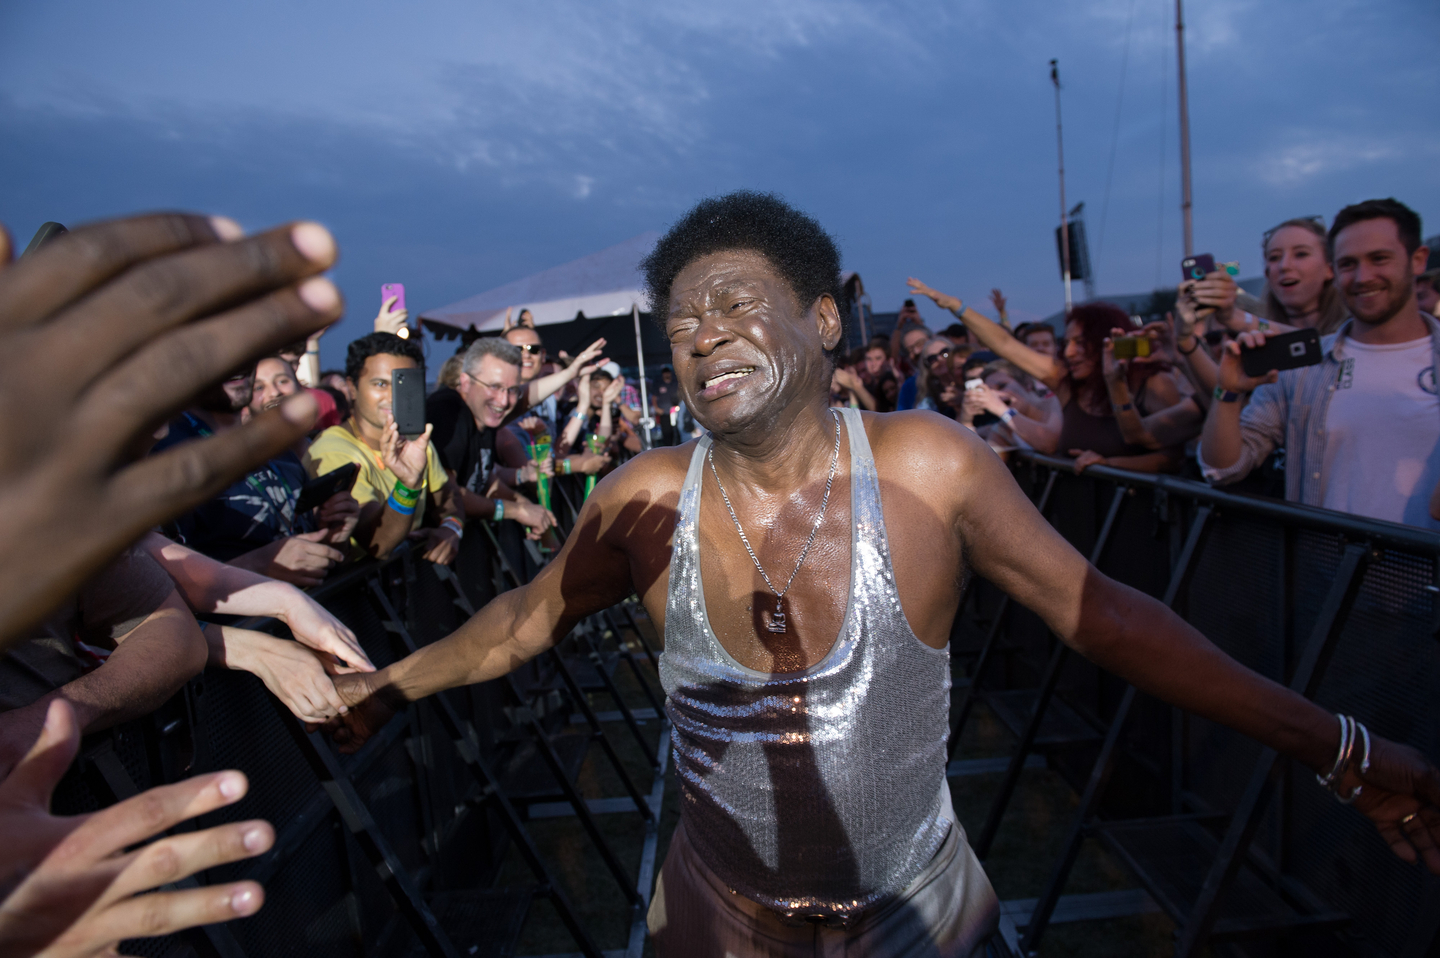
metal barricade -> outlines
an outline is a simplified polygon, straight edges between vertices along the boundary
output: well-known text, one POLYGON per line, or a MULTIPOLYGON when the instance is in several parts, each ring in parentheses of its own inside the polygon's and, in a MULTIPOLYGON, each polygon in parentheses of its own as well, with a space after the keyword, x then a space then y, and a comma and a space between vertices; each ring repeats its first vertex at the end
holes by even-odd
MULTIPOLYGON (((1007 936, 1014 953, 1033 953, 1056 910, 1083 837, 1097 836, 1180 927, 1176 955, 1190 956, 1207 941, 1271 938, 1319 943, 1339 954, 1424 956, 1440 930, 1440 880, 1395 858, 1368 820, 1315 785, 1313 774, 1223 727, 1169 708, 1075 656, 1065 656, 1039 620, 1027 613, 994 618, 970 686, 956 688, 962 722, 975 698, 1021 696, 1025 706, 1010 720, 1019 742, 976 848, 988 847, 1045 720, 1047 694, 1096 733, 1048 751, 1047 759, 1081 794, 1080 808, 1041 898, 1011 915, 1007 936)), ((1378 733, 1440 760, 1440 534, 1269 499, 1229 494, 1200 483, 1093 466, 1077 477, 1070 461, 1023 453, 1011 462, 1016 478, 1074 547, 1094 555, 1102 572, 1166 602, 1232 657, 1335 711, 1353 714, 1378 733)))
MULTIPOLYGON (((543 730, 568 723, 573 704, 544 718, 507 700, 509 678, 443 693, 409 707, 353 756, 339 756, 320 733, 309 733, 253 674, 209 668, 155 714, 90 739, 55 795, 56 812, 77 813, 102 807, 155 785, 222 768, 241 768, 252 783, 246 799, 183 826, 198 828, 261 817, 274 824, 278 840, 268 854, 197 875, 199 884, 254 878, 266 887, 266 906, 251 918, 161 938, 123 943, 123 953, 150 956, 217 955, 226 958, 509 954, 534 897, 548 897, 581 953, 598 958, 601 953, 539 851, 503 782, 507 763, 543 730), (530 884, 494 887, 504 859, 516 850, 534 878, 530 884)), ((339 571, 311 594, 350 628, 379 668, 456 629, 474 608, 509 586, 494 579, 502 564, 486 535, 472 528, 453 573, 417 558, 402 545, 390 559, 339 571)), ((629 876, 623 891, 638 911, 649 898, 629 876)), ((283 624, 252 620, 241 624, 284 635, 283 624)), ((654 817, 649 801, 634 806, 648 820, 654 817)))

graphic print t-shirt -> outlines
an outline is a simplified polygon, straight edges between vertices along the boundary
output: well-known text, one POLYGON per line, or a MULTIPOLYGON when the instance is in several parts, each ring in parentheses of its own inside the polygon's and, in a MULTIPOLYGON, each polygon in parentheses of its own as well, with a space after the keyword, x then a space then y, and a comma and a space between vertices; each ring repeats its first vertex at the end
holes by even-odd
MULTIPOLYGON (((226 562, 282 538, 317 529, 312 513, 296 516, 295 507, 307 477, 304 465, 293 453, 287 451, 253 470, 209 501, 177 518, 165 531, 175 540, 219 561, 226 562)), ((155 452, 211 435, 210 430, 192 414, 186 413, 170 424, 167 436, 156 444, 155 452)))
POLYGON ((1326 414, 1321 505, 1330 509, 1437 530, 1440 524, 1429 516, 1428 502, 1440 476, 1440 406, 1430 336, 1407 343, 1388 345, 1365 345, 1346 337, 1340 371, 1326 414))

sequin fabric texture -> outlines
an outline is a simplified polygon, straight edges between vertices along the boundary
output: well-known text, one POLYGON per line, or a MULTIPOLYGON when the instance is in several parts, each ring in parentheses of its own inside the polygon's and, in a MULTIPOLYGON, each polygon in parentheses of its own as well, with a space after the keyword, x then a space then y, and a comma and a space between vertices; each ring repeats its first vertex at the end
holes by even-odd
POLYGON ((784 914, 846 918, 902 891, 927 865, 944 842, 951 824, 944 778, 950 682, 948 651, 926 647, 912 632, 901 608, 887 540, 874 461, 859 412, 843 410, 851 449, 852 549, 850 600, 839 636, 825 659, 805 671, 772 675, 745 668, 726 652, 710 628, 701 579, 697 521, 708 435, 697 445, 681 494, 670 572, 664 651, 659 665, 670 717, 687 834, 704 862, 734 891, 784 914))

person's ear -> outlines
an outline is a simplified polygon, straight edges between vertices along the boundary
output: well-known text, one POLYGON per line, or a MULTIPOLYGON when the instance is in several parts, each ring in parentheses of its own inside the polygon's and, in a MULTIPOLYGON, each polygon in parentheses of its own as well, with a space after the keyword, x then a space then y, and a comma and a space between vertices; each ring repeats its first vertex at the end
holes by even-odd
POLYGON ((843 323, 839 315, 835 300, 828 294, 823 294, 817 299, 814 309, 818 333, 823 347, 827 352, 837 348, 843 336, 843 323))
POLYGON ((1412 262, 1412 271, 1417 275, 1424 272, 1428 262, 1430 251, 1427 246, 1420 245, 1411 256, 1412 262))

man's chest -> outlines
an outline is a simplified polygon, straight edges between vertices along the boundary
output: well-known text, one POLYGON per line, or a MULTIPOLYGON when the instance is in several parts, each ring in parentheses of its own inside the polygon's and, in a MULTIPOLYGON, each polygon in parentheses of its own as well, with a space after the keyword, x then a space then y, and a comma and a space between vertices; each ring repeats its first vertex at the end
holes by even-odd
POLYGON ((1427 340, 1423 348, 1379 353, 1354 352, 1340 360, 1323 427, 1327 441, 1355 447, 1400 448, 1424 444, 1432 447, 1440 437, 1440 402, 1431 352, 1427 340))

